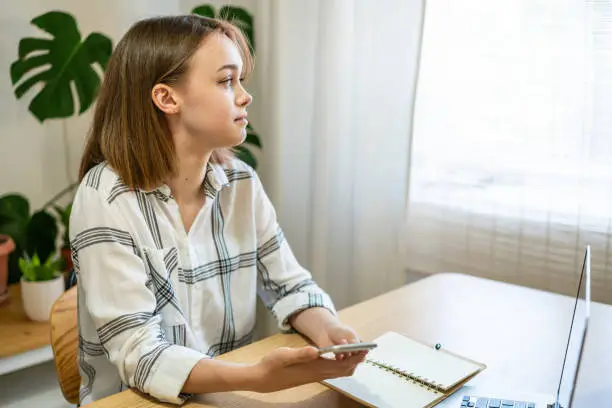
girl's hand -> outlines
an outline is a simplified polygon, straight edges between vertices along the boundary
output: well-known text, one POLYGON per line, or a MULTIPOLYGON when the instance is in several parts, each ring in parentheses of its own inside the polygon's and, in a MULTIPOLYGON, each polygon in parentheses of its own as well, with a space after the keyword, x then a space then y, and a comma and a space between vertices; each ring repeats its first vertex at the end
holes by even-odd
MULTIPOLYGON (((338 322, 323 328, 319 335, 315 340, 316 345, 321 348, 336 345, 353 343, 357 343, 360 341, 356 332, 350 327, 338 322)), ((336 359, 341 360, 348 357, 349 358, 355 355, 365 358, 367 351, 362 352, 346 353, 336 353, 336 359)))
MULTIPOLYGON (((343 344, 359 342, 359 338, 355 331, 348 326, 341 323, 338 319, 327 310, 322 308, 310 308, 297 313, 290 318, 291 325, 299 332, 306 336, 320 348, 343 344)), ((336 358, 340 360, 358 353, 337 353, 336 358)), ((358 352, 364 356, 368 352, 358 352)))
POLYGON ((353 356, 342 360, 343 361, 321 358, 318 354, 318 349, 309 346, 301 348, 280 348, 270 353, 254 366, 255 379, 253 383, 253 391, 260 392, 272 392, 305 384, 322 381, 326 379, 351 376, 359 363, 363 361, 365 354, 357 353, 353 356))

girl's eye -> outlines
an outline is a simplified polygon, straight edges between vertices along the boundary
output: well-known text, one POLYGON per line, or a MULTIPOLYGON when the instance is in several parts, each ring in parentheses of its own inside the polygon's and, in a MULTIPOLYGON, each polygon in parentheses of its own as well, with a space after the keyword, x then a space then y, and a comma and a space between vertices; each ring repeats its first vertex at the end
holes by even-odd
POLYGON ((233 77, 229 77, 219 82, 219 84, 221 84, 227 87, 232 87, 233 85, 234 78, 233 77))
POLYGON ((237 85, 238 82, 242 83, 245 79, 246 78, 241 78, 237 80, 233 77, 229 77, 225 79, 218 83, 226 87, 231 88, 237 85))

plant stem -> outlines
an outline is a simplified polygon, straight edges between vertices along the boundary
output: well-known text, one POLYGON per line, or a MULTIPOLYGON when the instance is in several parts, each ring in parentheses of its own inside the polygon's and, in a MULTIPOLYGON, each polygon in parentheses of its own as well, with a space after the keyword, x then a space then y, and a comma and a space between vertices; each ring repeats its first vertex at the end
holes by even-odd
POLYGON ((63 118, 62 123, 62 130, 63 136, 64 152, 65 156, 64 158, 66 175, 68 183, 71 185, 75 183, 71 175, 70 166, 70 152, 68 140, 67 129, 67 120, 63 118))
POLYGON ((62 197, 66 194, 74 189, 78 184, 78 183, 74 182, 76 183, 72 183, 54 196, 46 203, 44 204, 42 208, 44 209, 53 204, 62 197))

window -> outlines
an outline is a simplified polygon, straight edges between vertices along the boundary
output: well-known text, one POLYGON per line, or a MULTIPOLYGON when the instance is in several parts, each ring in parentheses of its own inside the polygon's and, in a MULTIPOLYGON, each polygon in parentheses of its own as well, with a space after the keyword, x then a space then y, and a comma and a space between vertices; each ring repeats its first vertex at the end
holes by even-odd
POLYGON ((471 273, 570 294, 575 291, 585 243, 593 245, 594 297, 612 302, 612 249, 612 3, 608 1, 560 0, 507 0, 491 2, 484 0, 432 0, 427 3, 415 110, 406 244, 408 268, 426 272, 453 271, 471 273))

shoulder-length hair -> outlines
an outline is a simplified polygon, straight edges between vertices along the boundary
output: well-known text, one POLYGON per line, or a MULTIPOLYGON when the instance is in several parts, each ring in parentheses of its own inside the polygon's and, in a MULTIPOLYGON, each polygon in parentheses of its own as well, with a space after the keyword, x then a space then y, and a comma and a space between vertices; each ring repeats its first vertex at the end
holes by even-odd
MULTIPOLYGON (((247 76, 253 69, 253 59, 247 40, 238 28, 226 21, 193 15, 148 18, 135 23, 120 40, 110 59, 99 93, 91 126, 79 169, 80 181, 93 166, 105 161, 115 170, 125 184, 132 189, 154 189, 177 173, 176 153, 165 115, 153 103, 151 93, 154 86, 159 83, 171 85, 178 83, 188 70, 189 61, 206 37, 215 32, 224 34, 236 44, 241 54, 247 76)), ((222 164, 233 156, 231 149, 218 149, 213 152, 211 160, 222 164)))

